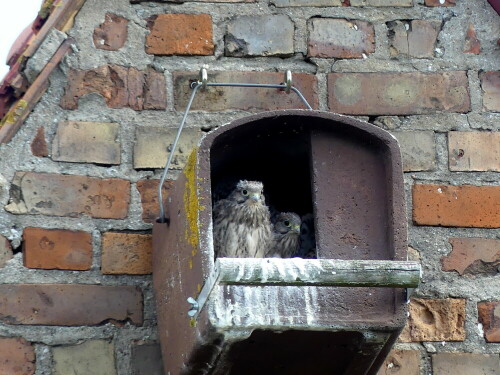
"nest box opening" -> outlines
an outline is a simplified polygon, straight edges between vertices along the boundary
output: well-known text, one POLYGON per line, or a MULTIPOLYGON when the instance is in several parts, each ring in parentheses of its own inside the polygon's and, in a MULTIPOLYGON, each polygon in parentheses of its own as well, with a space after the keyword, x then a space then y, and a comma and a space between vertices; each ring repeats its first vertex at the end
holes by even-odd
MULTIPOLYGON (((223 133, 215 139, 210 151, 212 203, 222 198, 226 198, 240 180, 248 180, 261 181, 264 187, 264 194, 271 213, 271 218, 280 212, 295 212, 301 217, 307 214, 313 214, 311 175, 310 129, 301 122, 290 117, 286 118, 267 118, 247 123, 223 133)), ((310 226, 314 225, 311 220, 310 226)))
POLYGON ((253 180, 263 182, 267 205, 272 209, 280 212, 293 211, 300 215, 312 213, 310 144, 309 129, 299 123, 284 119, 262 119, 230 130, 217 137, 211 149, 211 178, 213 199, 225 198, 240 179, 253 180))

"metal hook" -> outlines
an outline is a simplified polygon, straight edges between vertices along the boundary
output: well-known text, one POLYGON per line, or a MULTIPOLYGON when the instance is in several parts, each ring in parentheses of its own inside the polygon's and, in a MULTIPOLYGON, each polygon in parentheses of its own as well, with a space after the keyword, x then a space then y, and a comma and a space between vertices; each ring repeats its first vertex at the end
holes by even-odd
POLYGON ((199 83, 201 83, 201 88, 204 89, 206 88, 208 80, 208 76, 207 69, 204 67, 203 66, 200 70, 199 75, 199 83))
POLYGON ((290 70, 287 70, 285 73, 284 78, 284 82, 286 86, 285 91, 286 93, 290 93, 292 86, 292 74, 290 70))
POLYGON ((220 87, 241 87, 264 88, 270 88, 283 90, 287 93, 294 91, 309 110, 313 109, 297 88, 292 86, 292 74, 290 70, 287 70, 284 76, 285 82, 282 84, 265 84, 243 83, 226 83, 208 82, 208 75, 206 67, 202 67, 200 70, 198 80, 191 83, 189 87, 193 90, 189 100, 175 139, 162 175, 160 181, 158 188, 158 192, 160 211, 160 217, 159 222, 165 223, 169 220, 165 217, 165 213, 163 205, 163 200, 162 187, 166 179, 172 159, 174 153, 184 125, 197 91, 200 88, 205 88, 209 86, 220 87))

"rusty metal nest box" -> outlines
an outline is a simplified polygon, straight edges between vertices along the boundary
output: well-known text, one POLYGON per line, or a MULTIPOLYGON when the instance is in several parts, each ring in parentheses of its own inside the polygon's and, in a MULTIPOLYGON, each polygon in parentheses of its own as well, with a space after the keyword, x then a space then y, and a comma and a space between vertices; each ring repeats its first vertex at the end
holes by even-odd
POLYGON ((347 117, 318 111, 286 110, 263 113, 243 118, 209 132, 192 153, 185 168, 173 185, 165 203, 167 223, 154 223, 153 277, 164 366, 167 374, 309 374, 375 374, 404 326, 406 318, 406 288, 417 286, 420 276, 419 264, 407 262, 407 230, 401 158, 398 143, 389 133, 370 124, 347 117), (212 230, 212 195, 215 185, 235 179, 263 180, 267 198, 277 209, 314 214, 317 259, 235 258, 214 259, 212 230))

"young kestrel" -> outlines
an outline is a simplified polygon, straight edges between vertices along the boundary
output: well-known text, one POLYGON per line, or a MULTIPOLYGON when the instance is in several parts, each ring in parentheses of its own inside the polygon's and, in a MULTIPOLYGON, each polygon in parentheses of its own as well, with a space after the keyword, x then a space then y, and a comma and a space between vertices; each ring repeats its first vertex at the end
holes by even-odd
POLYGON ((271 239, 272 231, 269 210, 265 203, 265 199, 263 193, 263 182, 242 180, 237 183, 235 190, 230 193, 228 197, 215 202, 213 209, 213 236, 215 253, 216 257, 254 257, 252 258, 264 257, 269 248, 271 239))

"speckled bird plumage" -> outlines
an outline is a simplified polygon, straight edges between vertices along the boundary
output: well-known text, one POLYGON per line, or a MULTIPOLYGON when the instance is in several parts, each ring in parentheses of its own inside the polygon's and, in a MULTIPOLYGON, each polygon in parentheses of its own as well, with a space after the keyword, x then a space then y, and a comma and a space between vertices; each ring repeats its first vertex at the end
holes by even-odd
POLYGON ((265 199, 263 193, 263 183, 256 181, 241 180, 237 184, 235 189, 230 193, 228 197, 215 202, 213 209, 213 225, 214 247, 216 257, 264 257, 269 247, 272 233, 269 210, 265 203, 265 199))
POLYGON ((268 254, 269 257, 279 257, 286 258, 296 256, 300 246, 299 237, 300 234, 301 220, 300 216, 292 212, 284 212, 277 215, 273 228, 273 236, 272 245, 268 254))

